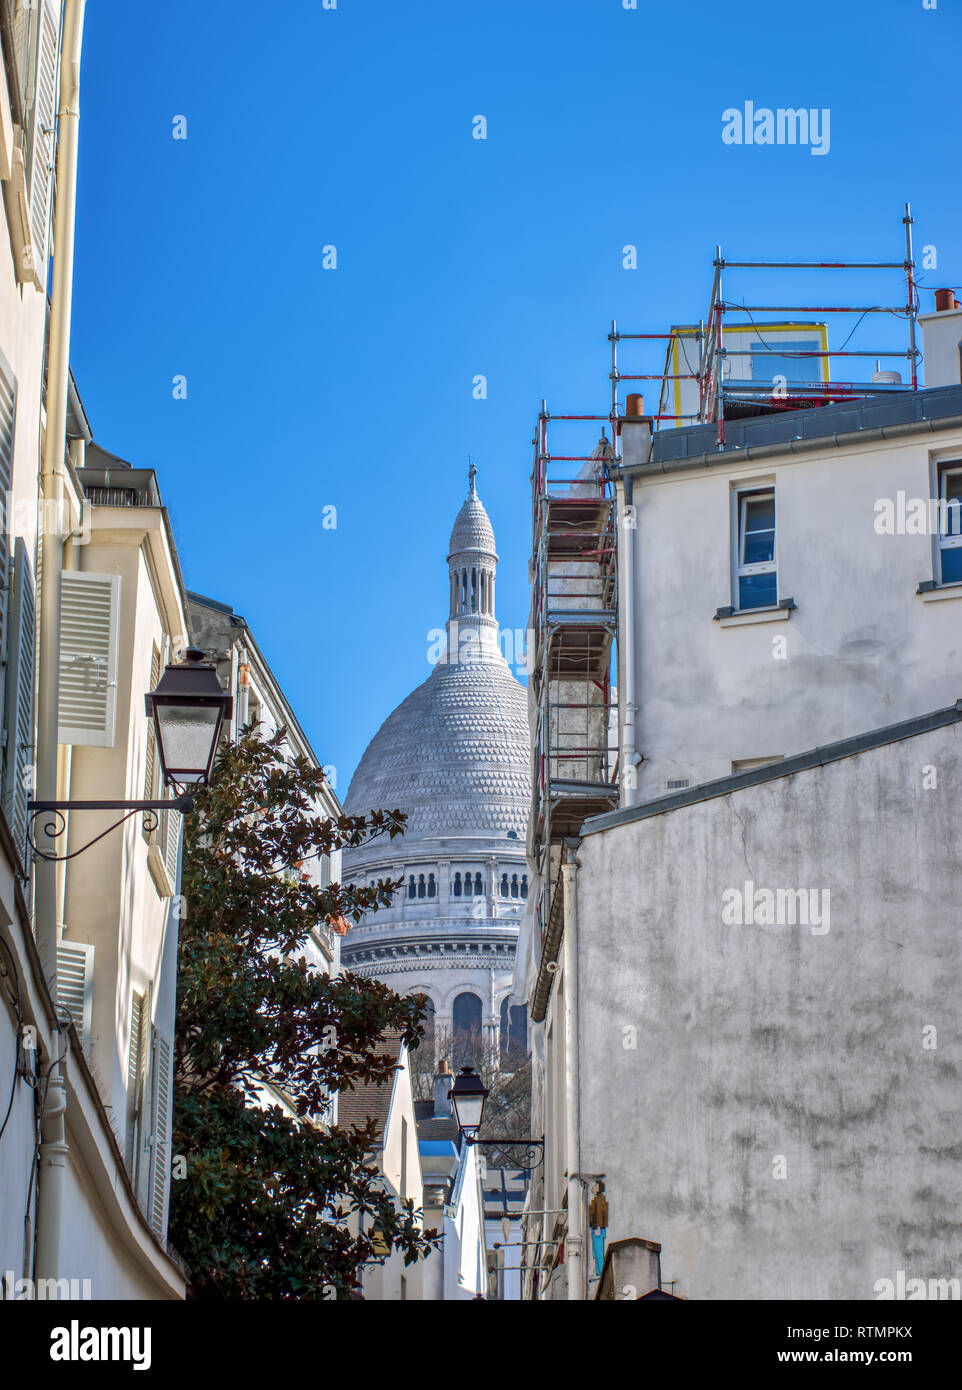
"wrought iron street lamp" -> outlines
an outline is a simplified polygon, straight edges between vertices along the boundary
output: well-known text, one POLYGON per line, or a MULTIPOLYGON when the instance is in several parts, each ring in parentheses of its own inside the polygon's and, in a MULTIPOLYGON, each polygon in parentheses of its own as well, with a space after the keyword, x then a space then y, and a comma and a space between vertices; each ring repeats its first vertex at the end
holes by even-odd
POLYGON ((482 1120, 484 1108, 489 1092, 484 1085, 481 1077, 476 1074, 472 1066, 464 1066, 459 1073, 449 1094, 453 1109, 460 1131, 466 1138, 476 1135, 482 1120))
POLYGON ((145 698, 147 716, 153 720, 164 785, 204 784, 208 781, 224 720, 229 719, 232 711, 232 697, 223 691, 213 666, 205 662, 203 652, 195 648, 188 648, 185 662, 167 666, 156 690, 148 693, 145 698))
POLYGON ((34 853, 43 860, 60 862, 76 857, 133 816, 141 812, 152 819, 145 823, 148 830, 156 829, 159 812, 179 811, 184 816, 194 810, 193 799, 182 787, 208 783, 223 724, 232 714, 233 698, 223 691, 213 666, 205 662, 203 651, 189 647, 184 661, 167 666, 156 690, 146 693, 146 713, 153 723, 164 786, 178 791, 178 795, 166 800, 141 800, 27 801, 30 824, 27 838, 34 853), (39 817, 48 817, 40 823, 46 842, 58 839, 66 830, 66 812, 117 810, 126 814, 71 854, 59 856, 37 846, 34 833, 39 817))
POLYGON ((455 1118, 465 1145, 495 1149, 501 1153, 503 1166, 531 1174, 544 1160, 544 1139, 524 1138, 481 1139, 477 1137, 489 1091, 471 1066, 464 1066, 459 1073, 449 1094, 455 1118), (517 1159, 510 1151, 521 1149, 521 1159, 517 1159))

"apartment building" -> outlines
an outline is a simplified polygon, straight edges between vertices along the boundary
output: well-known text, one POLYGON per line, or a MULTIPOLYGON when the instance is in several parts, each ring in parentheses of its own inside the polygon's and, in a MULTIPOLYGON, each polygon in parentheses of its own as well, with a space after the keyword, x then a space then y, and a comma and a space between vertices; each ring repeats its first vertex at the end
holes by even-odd
MULTIPOLYGON (((962 881, 952 845, 957 824, 962 642, 962 387, 958 301, 941 291, 933 314, 910 315, 910 381, 878 364, 869 382, 834 384, 825 324, 792 322, 790 339, 755 324, 752 344, 718 335, 711 319, 688 359, 693 385, 678 387, 669 368, 650 414, 637 394, 612 410, 612 437, 584 453, 566 479, 553 479, 543 410, 535 463, 533 794, 529 860, 539 868, 519 947, 518 988, 532 1019, 533 1113, 543 1119, 547 1154, 529 1201, 526 1297, 599 1297, 591 1238, 661 1247, 661 1275, 679 1297, 873 1299, 899 1268, 924 1279, 959 1275, 962 1252, 951 1213, 961 1196, 951 1137, 958 1060, 953 1012, 962 959, 951 924, 962 881), (589 1227, 590 1194, 603 1181, 610 1220, 604 1234, 589 1227), (916 378, 916 327, 924 334, 925 386, 916 378), (773 385, 770 352, 789 370, 773 385), (809 355, 820 365, 795 379, 809 355)), ((664 335, 677 366, 677 338, 688 328, 664 335)))

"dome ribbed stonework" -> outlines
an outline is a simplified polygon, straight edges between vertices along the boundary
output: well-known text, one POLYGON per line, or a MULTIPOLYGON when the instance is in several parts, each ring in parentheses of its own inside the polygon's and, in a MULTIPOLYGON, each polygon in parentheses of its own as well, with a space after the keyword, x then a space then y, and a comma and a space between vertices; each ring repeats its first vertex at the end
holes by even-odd
POLYGON ((405 836, 393 842, 398 861, 409 856, 414 841, 437 836, 506 836, 511 830, 523 844, 527 820, 530 783, 526 694, 500 656, 475 663, 438 664, 430 676, 390 714, 368 747, 352 780, 345 807, 348 814, 361 815, 375 809, 401 809, 409 815, 405 836))
POLYGON ((476 550, 496 558, 495 541, 493 529, 486 510, 478 497, 472 493, 463 504, 457 516, 451 533, 448 550, 449 556, 471 550, 476 550))

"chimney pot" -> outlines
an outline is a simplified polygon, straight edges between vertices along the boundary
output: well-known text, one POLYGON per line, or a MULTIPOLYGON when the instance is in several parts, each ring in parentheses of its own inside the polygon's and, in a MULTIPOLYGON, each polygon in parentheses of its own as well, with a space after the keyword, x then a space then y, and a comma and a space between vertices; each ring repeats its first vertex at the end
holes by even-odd
POLYGON ((950 288, 943 288, 935 291, 935 304, 936 312, 942 312, 957 309, 962 306, 956 297, 954 289, 950 288))
POLYGON ((644 416, 644 398, 642 394, 638 393, 629 393, 626 398, 626 416, 644 416))

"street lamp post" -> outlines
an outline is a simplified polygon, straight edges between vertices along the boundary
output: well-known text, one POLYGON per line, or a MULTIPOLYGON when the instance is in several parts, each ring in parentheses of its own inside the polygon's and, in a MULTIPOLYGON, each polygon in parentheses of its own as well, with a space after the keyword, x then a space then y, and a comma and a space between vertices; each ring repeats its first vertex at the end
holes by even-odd
POLYGON ((29 800, 30 829, 27 836, 34 853, 42 860, 60 862, 77 856, 136 814, 175 810, 185 815, 194 809, 193 799, 184 788, 208 783, 223 723, 232 716, 233 698, 223 691, 213 666, 205 662, 203 651, 188 647, 184 661, 168 665, 156 689, 145 696, 146 713, 153 723, 164 785, 178 794, 167 800, 29 800), (42 824, 46 842, 58 839, 66 828, 65 812, 116 810, 126 814, 79 849, 60 857, 37 848, 32 829, 40 816, 50 817, 42 824))
POLYGON ((471 1066, 465 1066, 460 1071, 449 1094, 456 1120, 465 1145, 502 1150, 521 1148, 526 1162, 516 1161, 507 1157, 505 1166, 518 1169, 529 1174, 544 1162, 544 1138, 536 1139, 529 1137, 497 1139, 480 1139, 478 1136, 489 1091, 471 1066))

